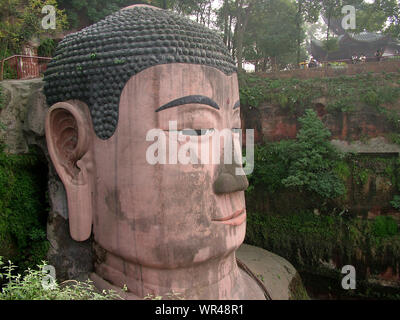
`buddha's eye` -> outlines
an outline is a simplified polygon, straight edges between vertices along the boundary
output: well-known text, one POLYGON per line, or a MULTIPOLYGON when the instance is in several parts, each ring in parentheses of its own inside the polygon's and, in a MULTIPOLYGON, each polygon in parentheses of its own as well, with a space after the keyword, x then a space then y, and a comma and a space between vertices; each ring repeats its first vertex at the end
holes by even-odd
POLYGON ((178 131, 179 136, 180 135, 187 136, 203 136, 212 134, 214 131, 214 129, 210 128, 212 129, 187 129, 178 131))

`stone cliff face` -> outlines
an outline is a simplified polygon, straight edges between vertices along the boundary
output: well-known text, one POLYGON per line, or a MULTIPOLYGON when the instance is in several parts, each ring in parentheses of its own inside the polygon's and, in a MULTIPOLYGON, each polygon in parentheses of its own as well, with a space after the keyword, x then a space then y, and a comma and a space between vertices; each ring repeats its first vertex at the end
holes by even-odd
MULTIPOLYGON (((325 126, 332 132, 332 140, 338 140, 350 142, 360 140, 365 141, 372 138, 381 137, 385 137, 395 132, 395 126, 387 120, 384 115, 377 113, 375 108, 368 106, 364 106, 358 110, 347 112, 338 111, 333 113, 328 111, 326 107, 327 103, 326 99, 320 98, 308 107, 315 109, 325 126)), ((242 123, 244 128, 251 128, 255 130, 255 141, 259 143, 264 141, 271 142, 295 138, 299 128, 298 118, 305 110, 296 110, 292 112, 280 106, 264 102, 257 107, 242 106, 242 123)), ((400 101, 397 108, 400 110, 400 101)), ((390 144, 388 140, 386 143, 390 144)))
MULTIPOLYGON (((346 193, 344 197, 333 201, 333 206, 340 209, 335 213, 354 216, 368 224, 374 224, 377 217, 382 218, 391 217, 400 225, 400 212, 390 203, 399 192, 398 180, 400 147, 399 130, 400 113, 399 78, 400 62, 389 62, 381 65, 373 63, 361 66, 351 66, 346 70, 298 70, 276 74, 248 75, 248 79, 242 79, 242 128, 254 129, 256 144, 275 143, 284 140, 295 139, 301 127, 298 120, 308 108, 314 109, 322 122, 331 133, 330 142, 347 155, 342 170, 346 193), (379 72, 379 74, 365 74, 361 72, 379 72), (341 96, 337 96, 341 89, 345 93, 341 96)), ((260 213, 260 219, 267 220, 259 226, 257 220, 248 223, 247 242, 260 246, 284 256, 300 270, 308 270, 312 274, 321 276, 332 271, 339 274, 344 261, 356 264, 369 284, 376 284, 398 289, 400 285, 399 262, 393 262, 398 254, 398 235, 395 240, 385 239, 385 249, 381 252, 374 252, 368 234, 367 228, 356 227, 353 240, 346 235, 333 240, 334 246, 331 248, 324 234, 332 230, 325 230, 320 235, 324 240, 311 240, 318 237, 318 231, 310 231, 309 235, 304 234, 303 225, 299 225, 299 233, 293 232, 292 225, 284 232, 279 232, 279 224, 291 223, 297 227, 291 215, 297 215, 305 211, 313 212, 318 221, 320 214, 315 199, 307 198, 301 193, 288 189, 270 194, 263 190, 254 190, 246 199, 248 212, 260 213), (277 224, 270 223, 276 218, 277 224), (315 254, 321 250, 321 256, 315 254)))
MULTIPOLYGON (((394 125, 383 115, 376 112, 372 107, 366 106, 350 113, 343 112, 329 113, 324 105, 319 102, 312 105, 322 121, 332 134, 331 141, 338 149, 346 153, 362 154, 364 159, 368 157, 370 161, 361 161, 357 164, 360 170, 365 169, 369 172, 365 185, 361 185, 350 176, 347 185, 348 192, 347 203, 348 207, 358 212, 373 216, 377 214, 390 212, 400 217, 398 213, 394 212, 389 202, 396 192, 396 186, 391 183, 391 177, 385 176, 385 168, 368 168, 370 162, 381 158, 394 160, 398 158, 400 151, 400 146, 392 141, 391 137, 396 131, 394 125)), ((295 139, 300 126, 297 120, 304 110, 297 110, 293 112, 289 112, 278 105, 273 105, 263 102, 258 108, 242 106, 242 127, 255 129, 255 143, 275 142, 287 139, 295 139)), ((393 167, 397 167, 397 163, 393 163, 393 167)), ((400 101, 398 107, 400 112, 400 101)))

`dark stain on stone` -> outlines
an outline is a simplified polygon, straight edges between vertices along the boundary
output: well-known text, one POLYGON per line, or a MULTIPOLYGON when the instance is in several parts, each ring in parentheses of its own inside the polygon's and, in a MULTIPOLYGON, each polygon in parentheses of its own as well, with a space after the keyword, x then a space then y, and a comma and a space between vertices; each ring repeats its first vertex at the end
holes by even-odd
POLYGON ((99 265, 103 263, 106 259, 107 251, 104 249, 99 245, 97 243, 93 242, 92 246, 93 256, 93 260, 95 264, 99 265))
POLYGON ((145 218, 135 219, 129 218, 127 214, 121 209, 120 193, 117 189, 113 189, 108 192, 105 198, 106 205, 111 214, 115 215, 118 219, 127 223, 132 231, 137 231, 148 232, 151 226, 155 224, 155 217, 150 216, 145 218))
POLYGON ((122 220, 127 219, 126 215, 121 209, 121 204, 119 196, 119 191, 116 189, 111 189, 107 194, 105 198, 105 200, 107 207, 111 213, 112 213, 120 219, 122 220))

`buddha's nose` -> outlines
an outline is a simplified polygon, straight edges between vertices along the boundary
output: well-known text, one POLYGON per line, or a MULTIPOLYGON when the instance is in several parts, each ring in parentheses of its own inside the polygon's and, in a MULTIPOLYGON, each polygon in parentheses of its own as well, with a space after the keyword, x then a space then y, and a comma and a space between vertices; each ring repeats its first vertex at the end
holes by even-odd
POLYGON ((247 178, 244 172, 241 164, 236 164, 233 158, 232 164, 221 164, 218 170, 218 174, 216 179, 213 185, 214 193, 219 194, 230 193, 238 191, 243 191, 247 189, 249 185, 247 178))

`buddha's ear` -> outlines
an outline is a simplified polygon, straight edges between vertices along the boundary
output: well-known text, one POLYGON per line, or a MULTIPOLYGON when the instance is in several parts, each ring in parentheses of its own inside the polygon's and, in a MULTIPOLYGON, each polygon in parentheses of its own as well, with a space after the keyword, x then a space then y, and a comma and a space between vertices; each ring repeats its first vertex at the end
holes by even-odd
POLYGON ((92 208, 93 172, 93 136, 94 132, 88 106, 82 102, 75 100, 57 103, 49 109, 46 119, 46 137, 49 153, 52 161, 59 176, 65 187, 67 195, 70 233, 72 238, 77 241, 83 241, 89 238, 91 234, 92 220, 93 213, 92 208))

